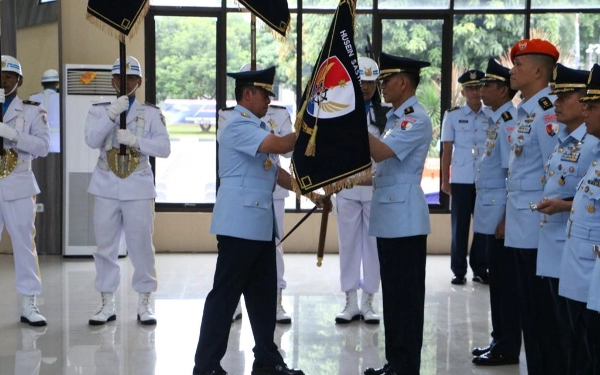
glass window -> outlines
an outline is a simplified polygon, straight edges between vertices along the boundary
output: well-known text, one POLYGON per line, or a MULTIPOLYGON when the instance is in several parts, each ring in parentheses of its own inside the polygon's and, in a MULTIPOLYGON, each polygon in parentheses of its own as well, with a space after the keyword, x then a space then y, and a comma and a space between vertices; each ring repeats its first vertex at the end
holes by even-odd
POLYGON ((449 0, 426 0, 422 1, 402 0, 380 0, 378 5, 379 9, 395 9, 399 10, 418 9, 449 9, 449 0))
POLYGON ((150 0, 150 6, 173 6, 194 7, 221 7, 221 0, 150 0))
POLYGON ((551 8, 560 9, 600 9, 600 3, 596 0, 532 0, 532 9, 553 9, 551 8))
POLYGON ((417 90, 417 96, 419 101, 426 109, 432 121, 433 129, 433 137, 425 164, 421 185, 425 193, 429 204, 439 204, 440 174, 439 144, 441 119, 440 114, 440 87, 442 44, 443 20, 429 19, 416 20, 402 19, 383 19, 382 24, 382 38, 385 42, 382 47, 382 51, 389 54, 427 61, 431 62, 431 67, 426 68, 421 71, 421 80, 417 90))
POLYGON ((600 26, 600 14, 592 13, 588 14, 572 13, 544 13, 544 14, 531 14, 531 28, 530 33, 532 38, 540 38, 548 40, 555 44, 560 53, 559 62, 572 68, 583 69, 590 69, 598 60, 598 45, 599 41, 597 31, 600 26))
POLYGON ((454 5, 454 9, 481 9, 485 10, 502 9, 524 9, 526 5, 524 0, 455 0, 454 5))
POLYGON ((155 20, 156 46, 156 102, 161 108, 165 117, 171 141, 171 156, 165 159, 156 158, 156 173, 157 203, 180 203, 184 204, 215 203, 216 153, 215 128, 216 120, 215 93, 216 39, 216 19, 211 17, 164 17, 156 16, 155 20))

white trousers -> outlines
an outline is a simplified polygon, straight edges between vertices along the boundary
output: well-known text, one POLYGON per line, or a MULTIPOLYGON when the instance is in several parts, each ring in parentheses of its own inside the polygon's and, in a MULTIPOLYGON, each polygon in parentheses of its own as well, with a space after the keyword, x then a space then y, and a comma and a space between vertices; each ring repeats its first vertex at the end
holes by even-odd
POLYGON ((374 294, 378 291, 380 280, 379 262, 375 237, 369 236, 370 201, 352 200, 336 195, 340 269, 340 280, 342 292, 361 289, 368 293, 374 294), (361 265, 362 267, 362 278, 361 275, 361 265))
POLYGON ((11 238, 14 261, 15 265, 16 287, 17 293, 23 295, 39 295, 41 292, 41 280, 37 253, 35 241, 35 223, 36 201, 35 196, 16 200, 6 201, 0 196, 0 235, 5 225, 11 238))
POLYGON ((119 286, 120 278, 120 268, 118 261, 121 234, 124 233, 128 253, 134 268, 132 283, 133 290, 140 293, 156 292, 157 284, 155 265, 155 253, 152 240, 154 211, 154 200, 150 199, 126 201, 122 201, 96 196, 94 208, 94 224, 97 246, 97 250, 93 253, 96 269, 96 276, 95 287, 98 292, 115 292, 119 286))
MULTIPOLYGON (((277 228, 280 237, 282 238, 284 234, 283 229, 283 223, 285 208, 285 199, 274 199, 273 203, 277 228)), ((284 264, 281 245, 276 247, 276 257, 277 279, 277 289, 285 289, 287 284, 283 277, 284 273, 284 264)), ((277 243, 280 239, 277 239, 276 242, 277 243)))

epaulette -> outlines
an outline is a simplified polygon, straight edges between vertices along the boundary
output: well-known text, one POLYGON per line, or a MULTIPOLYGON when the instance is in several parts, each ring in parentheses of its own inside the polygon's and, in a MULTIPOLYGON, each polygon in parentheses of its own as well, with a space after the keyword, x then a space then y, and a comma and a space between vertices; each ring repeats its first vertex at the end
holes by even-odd
POLYGON ((248 114, 244 112, 240 112, 241 116, 248 118, 250 118, 252 117, 248 114))
POLYGON ((414 112, 414 108, 412 106, 408 106, 410 107, 405 108, 404 113, 406 115, 410 114, 414 112))
POLYGON ((105 105, 109 105, 112 103, 110 102, 101 102, 99 103, 94 103, 93 106, 105 105))
POLYGON ((510 112, 508 111, 504 111, 506 112, 502 113, 502 117, 505 122, 507 122, 513 119, 513 118, 510 112))
POLYGON ((220 110, 222 111, 230 111, 234 109, 236 107, 230 106, 232 107, 225 107, 220 110))
POLYGON ((159 107, 152 103, 146 102, 144 104, 155 108, 157 109, 161 109, 159 107))
POLYGON ((269 107, 281 109, 283 109, 287 110, 288 109, 284 106, 278 105, 269 105, 269 107))
POLYGON ((42 103, 38 102, 29 100, 23 100, 22 103, 25 104, 38 106, 42 103))
POLYGON ((538 102, 542 108, 542 109, 547 110, 553 107, 553 105, 551 101, 550 101, 548 97, 541 97, 538 102))
POLYGON ((457 110, 461 108, 461 106, 456 106, 451 108, 447 111, 450 112, 457 110))

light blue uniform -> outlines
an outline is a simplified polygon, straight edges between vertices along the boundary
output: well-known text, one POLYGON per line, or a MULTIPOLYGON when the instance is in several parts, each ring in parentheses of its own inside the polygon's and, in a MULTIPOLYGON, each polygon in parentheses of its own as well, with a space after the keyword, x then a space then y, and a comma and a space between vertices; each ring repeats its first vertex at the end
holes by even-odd
MULTIPOLYGON (((590 308, 596 310, 598 309, 598 284, 592 277, 597 257, 592 250, 594 245, 600 244, 600 178, 598 174, 600 170, 600 145, 596 145, 593 150, 594 154, 593 160, 589 166, 586 173, 578 184, 566 230, 567 236, 560 268, 559 294, 570 299, 581 302, 588 303, 590 308), (595 282, 592 290, 591 281, 595 282)), ((587 138, 592 136, 588 134, 587 138)))
POLYGON ((557 123, 553 103, 556 97, 549 95, 550 87, 541 90, 527 101, 520 103, 517 109, 517 124, 510 137, 511 148, 507 184, 508 193, 506 211, 505 246, 514 248, 537 249, 538 243, 540 216, 539 212, 532 212, 530 208, 530 202, 536 203, 543 198, 543 189, 544 165, 548 157, 552 153, 557 142, 557 134, 564 125, 557 123))
POLYGON ((376 174, 373 183, 374 191, 371 206, 371 213, 369 227, 369 234, 374 237, 387 238, 394 238, 425 235, 431 232, 428 206, 424 193, 420 185, 425 161, 432 137, 432 124, 424 108, 417 100, 416 96, 413 96, 395 110, 391 110, 387 115, 388 120, 381 140, 395 152, 395 156, 378 163, 376 174))
POLYGON ((277 234, 277 230, 274 224, 273 195, 278 169, 266 153, 259 153, 258 148, 263 141, 270 133, 265 124, 257 117, 241 105, 237 105, 231 113, 226 128, 218 135, 219 149, 219 170, 220 184, 215 205, 213 211, 210 233, 252 240, 271 241, 277 234))
MULTIPOLYGON (((558 138, 559 142, 550 156, 545 166, 545 184, 543 194, 544 198, 557 198, 561 199, 572 198, 575 194, 577 185, 586 171, 594 156, 593 150, 598 144, 598 138, 587 134, 586 125, 582 124, 569 135, 566 127, 559 131, 558 138)), ((562 212, 551 215, 542 215, 539 232, 537 266, 537 275, 549 277, 558 278, 562 256, 566 238, 565 228, 569 217, 569 212, 562 212)))
POLYGON ((474 214, 473 232, 493 235, 499 222, 504 218, 506 199, 506 178, 510 147, 508 138, 516 123, 516 109, 511 102, 507 102, 496 111, 490 114, 489 120, 490 126, 487 132, 487 138, 479 166, 478 173, 475 183, 477 190, 474 214))
POLYGON ((480 160, 486 140, 489 123, 489 118, 484 111, 482 106, 478 112, 475 112, 467 105, 446 111, 442 124, 442 129, 441 142, 453 142, 453 147, 451 167, 451 183, 472 184, 474 183, 480 160))

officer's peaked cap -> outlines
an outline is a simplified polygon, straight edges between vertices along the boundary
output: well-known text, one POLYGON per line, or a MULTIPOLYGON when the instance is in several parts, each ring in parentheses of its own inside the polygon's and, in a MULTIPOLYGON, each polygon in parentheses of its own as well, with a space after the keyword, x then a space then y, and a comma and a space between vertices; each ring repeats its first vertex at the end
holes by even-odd
POLYGON ((239 72, 227 73, 228 76, 235 79, 236 83, 236 87, 247 86, 253 86, 258 87, 266 91, 271 96, 276 96, 273 90, 273 84, 276 70, 274 66, 273 66, 266 69, 253 71, 247 71, 239 72))
POLYGON ((391 75, 399 73, 408 73, 419 74, 421 68, 429 67, 431 64, 427 62, 404 57, 400 57, 391 55, 381 52, 379 58, 379 75, 378 79, 382 79, 391 75))
POLYGON ((585 102, 600 101, 600 65, 594 64, 588 77, 586 88, 587 88, 587 93, 578 101, 585 102))
POLYGON ((490 58, 488 62, 487 68, 484 76, 481 80, 481 82, 499 81, 509 83, 510 79, 510 69, 504 66, 497 62, 494 58, 490 58))
POLYGON ((471 69, 472 70, 468 70, 464 73, 458 78, 458 82, 462 85, 462 88, 476 86, 480 85, 480 81, 485 75, 482 71, 471 69))
POLYGON ((580 89, 585 89, 590 72, 585 70, 579 70, 568 68, 561 64, 556 64, 553 70, 553 78, 551 84, 552 91, 549 93, 554 95, 565 92, 571 92, 580 89))

